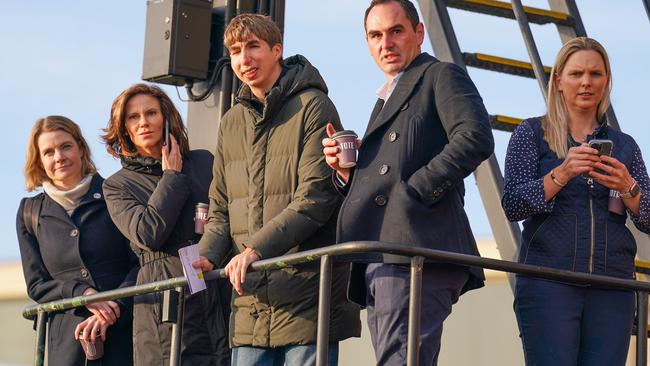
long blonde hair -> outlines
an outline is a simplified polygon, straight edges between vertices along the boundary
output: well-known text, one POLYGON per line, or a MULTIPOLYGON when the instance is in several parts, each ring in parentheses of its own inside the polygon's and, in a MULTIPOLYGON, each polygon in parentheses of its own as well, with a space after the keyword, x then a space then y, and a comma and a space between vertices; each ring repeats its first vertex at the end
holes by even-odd
POLYGON ((610 62, 607 53, 602 45, 597 41, 591 38, 585 37, 576 37, 564 44, 559 51, 548 82, 547 113, 542 120, 542 126, 544 133, 544 139, 559 158, 565 158, 569 150, 568 135, 569 131, 568 124, 569 117, 566 108, 566 104, 563 95, 558 89, 556 81, 563 71, 569 58, 578 51, 589 50, 597 52, 602 58, 604 63, 607 76, 607 84, 602 98, 597 109, 597 121, 602 121, 610 104, 610 94, 612 82, 610 62))

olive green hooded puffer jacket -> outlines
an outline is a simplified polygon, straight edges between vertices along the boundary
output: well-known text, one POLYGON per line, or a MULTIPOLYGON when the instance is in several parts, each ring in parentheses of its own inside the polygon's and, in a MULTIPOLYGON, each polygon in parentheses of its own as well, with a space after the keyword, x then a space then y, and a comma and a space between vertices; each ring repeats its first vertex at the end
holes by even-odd
MULTIPOLYGON (((326 135, 326 124, 331 121, 337 129, 341 129, 338 113, 327 95, 327 88, 318 71, 301 55, 285 59, 281 76, 267 95, 262 108, 255 108, 254 96, 245 84, 238 93, 237 104, 222 118, 214 161, 213 181, 210 190, 210 214, 201 243, 201 254, 222 268, 229 253, 238 254, 247 247, 255 249, 262 259, 329 245, 335 243, 336 220, 341 198, 331 183, 331 170, 324 161, 321 142, 326 135)), ((242 297, 233 292, 230 332, 230 346, 276 347, 315 343, 318 300, 319 264, 313 264, 248 274, 242 297)), ((348 265, 338 264, 334 266, 330 342, 360 335, 359 309, 346 300, 348 265)))

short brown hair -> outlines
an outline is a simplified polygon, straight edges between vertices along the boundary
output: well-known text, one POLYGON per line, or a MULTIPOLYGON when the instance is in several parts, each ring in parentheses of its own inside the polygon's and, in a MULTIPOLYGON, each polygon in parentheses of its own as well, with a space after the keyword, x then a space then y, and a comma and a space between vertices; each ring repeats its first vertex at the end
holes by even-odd
POLYGON ((235 42, 248 41, 253 35, 266 42, 271 48, 277 44, 282 44, 282 35, 280 29, 271 17, 259 14, 244 13, 237 16, 231 20, 224 32, 224 45, 228 50, 235 42))
POLYGON ((83 175, 95 174, 97 171, 96 167, 92 160, 89 146, 84 138, 78 125, 67 117, 55 115, 51 115, 37 120, 32 129, 28 140, 26 158, 24 173, 27 191, 32 191, 41 186, 43 182, 50 180, 45 171, 40 157, 40 153, 38 145, 38 139, 42 133, 58 131, 62 131, 71 135, 77 143, 82 154, 81 158, 83 175))
POLYGON ((157 99, 160 105, 162 115, 164 119, 169 121, 170 131, 177 141, 182 155, 189 153, 189 143, 186 129, 182 121, 182 118, 171 100, 165 92, 157 86, 141 83, 130 86, 125 90, 114 100, 112 104, 110 117, 107 128, 103 130, 105 133, 102 137, 108 151, 112 156, 117 157, 120 155, 131 156, 135 155, 137 151, 126 130, 125 123, 126 106, 130 99, 137 95, 149 95, 157 99))
POLYGON ((372 0, 371 3, 365 12, 364 21, 364 29, 367 30, 366 23, 368 16, 370 12, 375 6, 385 4, 392 2, 396 2, 401 6, 404 11, 407 18, 411 23, 414 31, 420 22, 418 14, 416 9, 414 5, 411 1, 407 0, 372 0))

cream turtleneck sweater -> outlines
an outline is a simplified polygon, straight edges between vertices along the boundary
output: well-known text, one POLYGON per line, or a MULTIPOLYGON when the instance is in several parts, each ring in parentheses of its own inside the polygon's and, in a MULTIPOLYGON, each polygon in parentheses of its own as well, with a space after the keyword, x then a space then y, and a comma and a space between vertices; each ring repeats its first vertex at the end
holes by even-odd
POLYGON ((80 202, 82 197, 88 192, 92 179, 92 175, 88 175, 83 177, 77 186, 67 191, 61 190, 55 186, 50 182, 43 182, 43 190, 52 199, 63 207, 69 216, 71 215, 80 202))

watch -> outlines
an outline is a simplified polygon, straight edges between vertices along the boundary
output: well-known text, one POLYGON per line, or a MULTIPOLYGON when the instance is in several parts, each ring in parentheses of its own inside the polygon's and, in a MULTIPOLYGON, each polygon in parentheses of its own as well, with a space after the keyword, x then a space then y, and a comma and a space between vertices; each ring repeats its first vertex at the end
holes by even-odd
POLYGON ((619 192, 619 196, 624 199, 627 199, 635 197, 640 193, 640 187, 637 182, 633 178, 633 183, 629 189, 628 192, 619 192))

